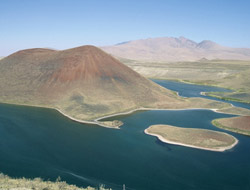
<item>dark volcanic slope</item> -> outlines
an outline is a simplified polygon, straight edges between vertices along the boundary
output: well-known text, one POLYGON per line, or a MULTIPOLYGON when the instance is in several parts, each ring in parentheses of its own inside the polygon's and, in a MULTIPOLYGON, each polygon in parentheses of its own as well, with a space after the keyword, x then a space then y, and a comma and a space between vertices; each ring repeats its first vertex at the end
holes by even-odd
POLYGON ((140 107, 158 107, 163 106, 172 108, 177 106, 182 102, 172 92, 165 89, 148 80, 132 70, 101 50, 93 46, 83 46, 81 47, 60 51, 45 49, 30 49, 17 52, 7 57, 0 61, 0 101, 9 103, 35 105, 56 108, 77 119, 81 119, 90 120, 105 115, 129 110, 140 107))

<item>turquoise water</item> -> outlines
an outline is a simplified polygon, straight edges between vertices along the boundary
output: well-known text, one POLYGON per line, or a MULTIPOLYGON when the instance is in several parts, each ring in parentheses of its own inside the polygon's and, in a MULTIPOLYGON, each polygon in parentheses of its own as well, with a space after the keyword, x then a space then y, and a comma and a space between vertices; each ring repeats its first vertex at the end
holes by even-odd
POLYGON ((223 131, 211 125, 211 120, 222 117, 230 117, 231 115, 216 113, 209 110, 156 111, 147 111, 111 118, 122 120, 124 124, 121 130, 110 129, 73 122, 54 110, 48 109, 0 104, 0 171, 13 177, 41 177, 45 179, 55 180, 59 176, 69 183, 84 187, 89 186, 96 186, 103 184, 114 189, 122 189, 122 185, 126 184, 127 189, 150 190, 177 190, 181 189, 190 190, 232 190, 239 189, 250 190, 250 137, 228 132, 239 140, 239 144, 234 148, 225 152, 214 152, 166 144, 162 143, 152 136, 145 135, 142 131, 152 124, 168 124, 183 127, 202 128, 223 131))

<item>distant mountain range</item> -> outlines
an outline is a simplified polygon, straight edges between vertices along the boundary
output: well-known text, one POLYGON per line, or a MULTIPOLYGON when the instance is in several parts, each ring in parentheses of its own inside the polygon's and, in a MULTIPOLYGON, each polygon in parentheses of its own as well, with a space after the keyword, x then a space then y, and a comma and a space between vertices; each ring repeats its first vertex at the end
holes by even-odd
POLYGON ((170 62, 185 61, 196 61, 202 59, 212 59, 235 60, 250 60, 250 48, 236 48, 226 47, 218 44, 212 41, 205 40, 199 43, 193 41, 189 39, 182 37, 177 38, 171 37, 163 37, 159 38, 152 38, 130 41, 121 43, 111 46, 100 47, 105 51, 116 57, 144 61, 170 62))

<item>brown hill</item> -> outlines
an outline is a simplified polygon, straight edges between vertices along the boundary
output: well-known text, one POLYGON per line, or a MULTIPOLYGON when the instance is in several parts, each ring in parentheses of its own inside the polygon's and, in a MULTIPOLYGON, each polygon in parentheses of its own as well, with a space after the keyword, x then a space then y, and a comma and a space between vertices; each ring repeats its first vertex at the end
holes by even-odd
POLYGON ((93 46, 84 46, 61 51, 46 49, 30 49, 17 52, 7 57, 0 61, 0 101, 9 103, 33 105, 56 108, 76 119, 87 120, 91 120, 101 116, 127 111, 137 108, 144 107, 177 107, 183 102, 174 93, 159 86, 132 70, 101 50, 93 46))
POLYGON ((144 61, 167 62, 190 61, 195 61, 199 60, 203 58, 210 59, 215 59, 238 60, 250 60, 250 48, 234 48, 222 46, 216 43, 211 41, 205 40, 199 43, 193 41, 189 39, 182 37, 177 38, 169 37, 162 37, 160 38, 151 38, 131 41, 118 44, 111 46, 102 47, 103 50, 111 54, 120 58, 124 58, 134 60, 144 61))

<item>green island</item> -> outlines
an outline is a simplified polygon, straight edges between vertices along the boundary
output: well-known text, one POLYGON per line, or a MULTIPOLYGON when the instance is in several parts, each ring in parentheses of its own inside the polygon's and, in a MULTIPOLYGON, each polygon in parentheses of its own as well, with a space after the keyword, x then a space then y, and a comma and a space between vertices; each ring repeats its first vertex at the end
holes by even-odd
POLYGON ((212 121, 212 124, 217 127, 220 128, 237 133, 250 136, 250 116, 239 116, 241 117, 226 118, 216 119, 212 121))
POLYGON ((40 178, 29 179, 25 178, 12 178, 8 176, 1 173, 0 174, 0 189, 5 190, 112 190, 106 188, 102 185, 99 186, 101 187, 95 188, 91 187, 83 188, 78 187, 74 185, 70 185, 65 182, 60 180, 60 176, 55 182, 49 181, 45 181, 40 178))
POLYGON ((144 131, 146 134, 158 137, 159 140, 166 143, 200 149, 212 151, 220 151, 220 152, 233 148, 238 142, 238 140, 234 137, 226 133, 209 130, 203 129, 188 128, 184 128, 168 125, 152 125, 144 131))

